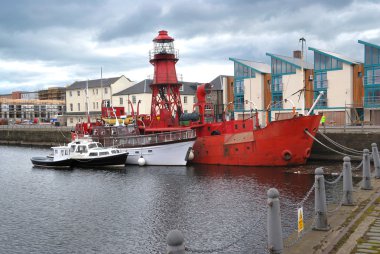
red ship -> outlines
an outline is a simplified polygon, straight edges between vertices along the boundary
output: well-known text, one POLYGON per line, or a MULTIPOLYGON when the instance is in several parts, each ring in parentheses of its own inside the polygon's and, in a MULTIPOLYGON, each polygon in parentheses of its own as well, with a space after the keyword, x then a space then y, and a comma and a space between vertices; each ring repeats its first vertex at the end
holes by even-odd
POLYGON ((198 110, 200 118, 198 124, 192 123, 197 132, 197 139, 193 147, 194 151, 194 158, 192 163, 228 165, 261 166, 277 166, 305 164, 310 155, 312 145, 314 140, 310 136, 306 134, 306 130, 315 137, 320 121, 321 115, 301 116, 296 116, 290 119, 283 120, 279 120, 268 123, 266 127, 262 128, 258 125, 257 114, 247 120, 237 120, 217 122, 205 123, 205 109, 212 108, 205 101, 205 96, 210 86, 208 83, 198 87, 197 92, 198 102, 195 106, 198 110))
POLYGON ((153 40, 154 48, 150 61, 155 69, 154 73, 155 77, 152 86, 151 121, 140 127, 144 133, 173 130, 185 128, 191 128, 196 130, 197 138, 193 147, 194 153, 194 158, 190 163, 229 165, 262 166, 279 166, 305 164, 310 155, 311 149, 314 140, 305 132, 307 131, 315 136, 319 126, 321 116, 317 115, 305 116, 296 115, 290 119, 274 121, 261 128, 258 124, 257 112, 251 119, 245 120, 217 121, 206 122, 206 119, 215 119, 212 112, 213 106, 206 102, 205 98, 211 87, 209 83, 197 87, 197 97, 198 101, 194 106, 194 112, 189 114, 183 113, 181 103, 179 89, 181 85, 177 81, 175 65, 178 60, 177 53, 173 45, 174 39, 168 35, 167 31, 160 31, 158 36, 153 40), (188 126, 180 126, 181 120, 190 120, 188 126))

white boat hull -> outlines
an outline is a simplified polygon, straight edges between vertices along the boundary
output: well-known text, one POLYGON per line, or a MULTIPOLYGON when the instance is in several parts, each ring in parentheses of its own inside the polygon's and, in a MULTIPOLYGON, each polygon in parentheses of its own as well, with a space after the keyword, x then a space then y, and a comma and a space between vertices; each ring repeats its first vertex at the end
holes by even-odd
POLYGON ((126 161, 126 164, 138 165, 139 156, 143 156, 146 165, 187 165, 187 158, 190 148, 191 150, 195 141, 194 139, 189 141, 180 142, 161 145, 148 146, 137 148, 132 148, 120 149, 122 150, 126 150, 129 154, 126 161))

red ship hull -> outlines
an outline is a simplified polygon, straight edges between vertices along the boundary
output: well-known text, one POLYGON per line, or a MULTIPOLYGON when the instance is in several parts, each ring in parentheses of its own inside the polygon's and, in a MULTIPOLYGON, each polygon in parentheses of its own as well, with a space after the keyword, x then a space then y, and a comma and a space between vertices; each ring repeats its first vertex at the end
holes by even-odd
POLYGON ((191 163, 226 165, 259 166, 281 166, 305 164, 307 159, 310 155, 311 148, 314 140, 304 132, 308 130, 314 137, 319 127, 321 115, 313 115, 311 116, 302 116, 284 120, 280 120, 269 123, 265 128, 254 129, 252 119, 246 120, 237 120, 218 123, 211 123, 196 127, 197 131, 197 139, 193 147, 194 151, 194 159, 191 163))

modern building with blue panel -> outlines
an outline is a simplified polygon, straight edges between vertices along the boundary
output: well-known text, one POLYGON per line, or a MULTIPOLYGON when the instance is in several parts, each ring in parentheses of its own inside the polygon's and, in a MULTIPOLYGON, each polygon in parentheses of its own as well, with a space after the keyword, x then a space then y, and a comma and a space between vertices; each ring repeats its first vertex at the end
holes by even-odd
POLYGON ((322 98, 318 101, 315 112, 323 112, 326 117, 326 125, 354 124, 363 121, 364 116, 362 99, 363 95, 362 74, 362 63, 349 57, 330 51, 309 47, 309 50, 314 51, 314 83, 313 81, 314 101, 321 91, 323 94, 322 98))
POLYGON ((266 53, 266 55, 271 57, 271 73, 272 77, 271 82, 271 120, 285 119, 288 118, 293 117, 293 108, 297 109, 297 113, 304 114, 303 109, 308 106, 307 99, 307 95, 304 88, 307 87, 307 82, 306 78, 312 74, 313 64, 308 63, 302 59, 300 51, 294 51, 293 57, 284 56, 270 53, 266 53))
POLYGON ((375 124, 380 124, 380 45, 378 45, 360 40, 358 42, 364 45, 364 100, 365 116, 365 120, 375 124))
POLYGON ((261 125, 264 125, 265 121, 265 112, 266 105, 270 100, 270 92, 269 88, 270 80, 270 66, 264 63, 234 58, 230 58, 228 59, 234 62, 234 119, 240 119, 247 118, 253 110, 259 112, 259 120, 261 125))

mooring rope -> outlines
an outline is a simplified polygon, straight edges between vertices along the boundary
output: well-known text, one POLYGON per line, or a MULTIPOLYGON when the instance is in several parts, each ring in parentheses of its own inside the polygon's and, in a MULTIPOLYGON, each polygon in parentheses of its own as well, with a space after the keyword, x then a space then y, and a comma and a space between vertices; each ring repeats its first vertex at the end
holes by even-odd
POLYGON ((305 130, 304 130, 307 135, 308 135, 317 142, 326 148, 336 153, 344 156, 348 156, 358 158, 362 158, 361 156, 353 155, 346 154, 336 150, 324 144, 312 135, 309 131, 305 130))
POLYGON ((319 134, 321 134, 326 140, 330 142, 334 145, 342 149, 353 153, 362 155, 363 153, 362 151, 356 150, 342 145, 338 143, 330 138, 325 134, 319 130, 318 129, 319 134))

